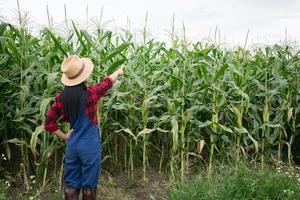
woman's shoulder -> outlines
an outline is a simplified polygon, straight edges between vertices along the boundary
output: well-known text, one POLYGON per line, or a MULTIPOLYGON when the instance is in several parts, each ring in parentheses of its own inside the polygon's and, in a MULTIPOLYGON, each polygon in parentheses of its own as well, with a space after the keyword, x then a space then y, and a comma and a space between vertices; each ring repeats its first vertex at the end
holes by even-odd
POLYGON ((57 101, 61 101, 61 92, 57 93, 54 95, 54 100, 57 101))
POLYGON ((65 114, 63 110, 62 99, 62 93, 60 92, 61 93, 56 93, 54 96, 54 100, 55 106, 58 110, 58 113, 63 116, 64 120, 64 121, 69 122, 69 120, 67 116, 65 114))
POLYGON ((95 101, 96 97, 96 93, 95 92, 91 87, 92 86, 88 87, 87 88, 86 92, 87 92, 86 102, 90 103, 95 101))
POLYGON ((62 109, 62 97, 61 93, 56 93, 54 96, 54 102, 55 102, 57 107, 60 109, 62 109))

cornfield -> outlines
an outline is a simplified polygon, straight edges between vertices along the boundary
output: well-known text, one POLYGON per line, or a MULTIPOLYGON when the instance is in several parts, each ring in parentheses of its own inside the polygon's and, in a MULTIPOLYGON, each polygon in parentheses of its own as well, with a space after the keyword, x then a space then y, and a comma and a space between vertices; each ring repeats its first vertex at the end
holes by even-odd
MULTIPOLYGON (((171 180, 184 180, 191 167, 204 166, 211 175, 215 162, 238 164, 241 159, 260 164, 262 169, 272 158, 287 161, 290 165, 294 164, 292 150, 299 126, 300 56, 298 49, 285 45, 276 45, 250 49, 245 46, 232 49, 221 48, 217 42, 189 42, 186 37, 184 28, 182 38, 175 34, 174 27, 170 33, 171 46, 148 35, 146 18, 141 41, 137 41, 129 29, 117 33, 104 29, 99 25, 93 33, 83 29, 74 23, 66 23, 64 34, 59 34, 51 28, 43 28, 37 36, 32 35, 24 19, 20 15, 18 27, 4 22, 0 26, 0 58, 1 118, 0 127, 1 147, 9 159, 14 159, 14 153, 20 153, 21 169, 25 184, 30 174, 34 173, 44 185, 49 175, 49 166, 53 165, 61 177, 62 159, 58 156, 63 151, 64 143, 55 136, 43 130, 45 113, 53 101, 53 95, 62 89, 60 81, 60 65, 66 55, 75 54, 91 58, 96 66, 89 84, 97 83, 107 74, 111 73, 120 66, 124 66, 125 76, 116 82, 112 90, 99 102, 98 113, 103 149, 103 162, 113 166, 119 166, 127 172, 129 177, 135 176, 136 169, 142 169, 144 181, 147 181, 147 171, 149 167, 157 169, 160 173, 167 171, 171 180), (20 152, 15 151, 15 145, 20 152)), ((62 130, 68 131, 69 126, 61 121, 62 130)))

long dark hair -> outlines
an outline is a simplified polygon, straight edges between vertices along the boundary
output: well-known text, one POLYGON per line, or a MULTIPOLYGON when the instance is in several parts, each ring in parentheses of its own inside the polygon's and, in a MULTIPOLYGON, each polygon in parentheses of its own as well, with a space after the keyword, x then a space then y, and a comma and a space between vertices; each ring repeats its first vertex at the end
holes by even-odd
POLYGON ((87 90, 85 85, 83 81, 82 83, 79 84, 74 86, 65 86, 62 92, 62 100, 63 110, 67 117, 71 120, 75 120, 79 114, 80 108, 80 103, 84 101, 86 101, 85 100, 87 96, 87 90))

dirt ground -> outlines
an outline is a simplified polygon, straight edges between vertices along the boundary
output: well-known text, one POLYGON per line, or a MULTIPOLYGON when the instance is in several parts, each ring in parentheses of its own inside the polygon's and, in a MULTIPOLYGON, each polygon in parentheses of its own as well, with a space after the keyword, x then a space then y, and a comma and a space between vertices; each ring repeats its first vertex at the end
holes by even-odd
MULTIPOLYGON (((97 189, 97 199, 102 200, 166 200, 168 196, 168 189, 170 185, 167 178, 166 173, 158 173, 158 171, 152 169, 148 169, 147 174, 147 181, 143 181, 142 176, 142 169, 136 169, 137 174, 133 176, 135 178, 129 178, 128 173, 122 170, 114 170, 113 173, 108 171, 102 170, 101 175, 100 181, 99 185, 97 189)), ((6 191, 8 198, 14 200, 33 200, 37 199, 46 200, 64 200, 63 192, 63 188, 59 189, 55 180, 55 176, 54 175, 53 180, 49 180, 45 188, 39 191, 36 189, 38 188, 35 184, 31 183, 30 188, 31 186, 31 191, 26 191, 24 185, 21 181, 21 177, 19 180, 15 180, 11 187, 6 191)))
MULTIPOLYGON (((158 170, 150 167, 147 170, 147 181, 143 181, 142 174, 142 168, 135 168, 135 174, 130 178, 127 171, 125 171, 118 166, 105 166, 102 168, 100 181, 97 190, 97 199, 106 200, 161 200, 168 199, 168 189, 170 186, 170 182, 168 181, 167 172, 158 173, 158 170)), ((29 181, 29 190, 26 190, 26 187, 23 181, 24 180, 23 173, 20 169, 20 166, 14 163, 20 163, 20 159, 15 159, 14 161, 2 163, 3 164, 0 168, 0 180, 6 180, 10 183, 8 188, 5 183, 0 183, 0 200, 6 200, 1 197, 5 192, 8 199, 17 200, 33 200, 37 199, 46 200, 60 200, 64 199, 63 192, 63 188, 59 186, 59 174, 54 174, 60 170, 53 170, 55 166, 49 166, 48 177, 45 187, 41 189, 41 185, 36 185, 40 182, 31 177, 27 177, 29 181), (1 173, 6 171, 6 173, 1 173)))
POLYGON ((154 170, 147 170, 147 181, 143 181, 141 172, 143 170, 137 170, 140 174, 136 174, 134 179, 128 179, 128 176, 126 172, 122 172, 113 174, 109 174, 105 172, 102 172, 102 178, 100 182, 100 186, 98 189, 98 195, 99 199, 110 200, 116 200, 114 199, 125 200, 129 199, 132 200, 151 200, 155 199, 158 200, 162 200, 167 199, 167 193, 169 185, 167 179, 166 175, 162 173, 160 174, 154 170))

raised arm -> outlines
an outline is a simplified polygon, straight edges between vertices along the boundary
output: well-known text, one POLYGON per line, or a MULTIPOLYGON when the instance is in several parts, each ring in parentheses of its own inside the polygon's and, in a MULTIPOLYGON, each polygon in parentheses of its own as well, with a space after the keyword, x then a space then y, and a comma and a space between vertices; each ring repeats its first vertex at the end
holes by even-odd
POLYGON ((114 82, 115 82, 119 75, 120 76, 124 74, 123 68, 119 68, 121 69, 116 70, 114 73, 109 76, 113 81, 114 82))
POLYGON ((97 102, 102 96, 104 96, 107 91, 112 88, 112 87, 114 83, 118 77, 118 76, 123 75, 123 69, 121 68, 117 70, 112 74, 110 75, 105 77, 102 82, 99 83, 95 85, 88 87, 89 91, 94 94, 94 98, 97 102))

